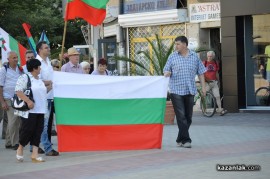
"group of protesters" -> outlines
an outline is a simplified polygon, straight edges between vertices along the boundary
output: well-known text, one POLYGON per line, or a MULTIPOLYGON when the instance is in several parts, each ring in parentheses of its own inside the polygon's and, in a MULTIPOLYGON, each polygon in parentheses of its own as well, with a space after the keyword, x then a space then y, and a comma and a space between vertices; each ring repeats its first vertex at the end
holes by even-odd
MULTIPOLYGON (((50 48, 44 40, 37 44, 36 49, 37 54, 35 57, 33 52, 27 51, 26 56, 27 60, 26 67, 22 68, 18 66, 18 57, 15 51, 8 52, 8 63, 1 68, 0 73, 0 100, 2 108, 7 115, 8 120, 8 124, 5 137, 6 141, 5 144, 7 149, 12 149, 17 150, 16 159, 20 162, 24 161, 23 152, 23 148, 30 142, 30 147, 32 162, 37 163, 46 161, 38 155, 44 152, 46 156, 58 156, 60 153, 52 148, 51 137, 51 132, 53 117, 53 87, 52 83, 53 77, 53 71, 60 71, 60 61, 55 59, 51 61, 49 60, 50 52, 50 48), (11 106, 11 99, 15 93, 20 98, 25 101, 30 109, 29 111, 22 111, 14 110, 11 106), (31 88, 34 95, 32 100, 23 93, 27 87, 29 79, 31 82, 31 88), (39 146, 40 142, 43 146, 43 150, 39 146)), ((207 61, 203 63, 195 52, 188 49, 188 39, 184 36, 180 36, 175 39, 175 50, 169 57, 163 70, 164 76, 170 78, 169 87, 179 130, 176 140, 177 146, 187 148, 191 148, 191 139, 189 135, 189 129, 192 122, 192 118, 194 95, 196 94, 195 77, 197 75, 201 83, 203 95, 205 95, 208 87, 208 83, 210 83, 218 88, 218 79, 216 75, 218 72, 218 64, 213 60, 215 55, 213 51, 207 52, 207 61)), ((67 55, 70 60, 61 67, 61 71, 72 73, 99 75, 109 75, 107 69, 107 62, 104 58, 98 59, 98 68, 91 71, 89 62, 83 62, 79 65, 79 52, 73 47, 68 49, 67 55)), ((220 111, 220 115, 224 115, 227 111, 221 108, 221 104, 219 101, 218 106, 220 111)), ((215 96, 219 99, 219 92, 217 91, 215 96)))
POLYGON ((25 53, 26 63, 23 67, 18 66, 18 54, 14 51, 8 52, 7 57, 8 62, 1 67, 0 72, 0 100, 2 109, 1 110, 1 120, 7 117, 7 125, 5 126, 3 121, 3 129, 2 136, 5 140, 5 145, 6 149, 11 149, 16 150, 16 157, 17 161, 22 162, 24 159, 23 154, 23 150, 26 145, 30 144, 31 159, 33 163, 45 162, 44 158, 39 156, 39 154, 44 154, 47 156, 59 156, 59 152, 53 149, 51 140, 54 115, 54 108, 52 84, 53 76, 53 71, 60 71, 74 73, 97 75, 108 75, 107 69, 107 61, 103 58, 98 60, 98 69, 96 70, 90 69, 90 63, 86 62, 79 63, 80 54, 75 47, 69 48, 67 54, 69 61, 61 67, 61 63, 58 59, 49 60, 50 48, 45 41, 41 41, 36 46, 37 55, 35 56, 33 51, 29 50, 25 53), (11 108, 11 99, 15 94, 26 103, 29 109, 28 111, 22 111, 11 108), (28 85, 30 81, 33 99, 28 97, 24 93, 28 85), (39 147, 40 143, 42 144, 43 148, 39 147))

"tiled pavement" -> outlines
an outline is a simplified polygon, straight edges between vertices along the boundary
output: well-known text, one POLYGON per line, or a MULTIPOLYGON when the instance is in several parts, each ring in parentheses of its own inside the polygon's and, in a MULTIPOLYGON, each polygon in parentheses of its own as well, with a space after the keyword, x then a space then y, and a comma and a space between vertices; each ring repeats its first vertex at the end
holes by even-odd
MULTIPOLYGON (((177 125, 165 125, 163 133, 163 142, 162 149, 147 150, 125 151, 82 152, 74 153, 61 153, 61 156, 55 157, 45 157, 46 163, 34 164, 30 162, 30 153, 25 148, 25 162, 21 163, 17 163, 15 157, 15 151, 5 149, 4 140, 0 140, 0 178, 25 178, 29 179, 38 177, 48 179, 58 178, 107 179, 145 179, 198 178, 226 178, 230 179, 235 178, 242 178, 246 179, 251 178, 270 178, 270 113, 230 113, 222 117, 217 115, 211 118, 202 117, 199 112, 195 112, 192 125, 190 130, 192 139, 192 149, 187 149, 176 147, 175 139, 177 131, 177 125), (255 165, 260 165, 261 171, 229 172, 216 171, 216 164, 225 164, 232 165, 236 164, 255 165)), ((53 137, 54 147, 57 148, 57 139, 53 137)))

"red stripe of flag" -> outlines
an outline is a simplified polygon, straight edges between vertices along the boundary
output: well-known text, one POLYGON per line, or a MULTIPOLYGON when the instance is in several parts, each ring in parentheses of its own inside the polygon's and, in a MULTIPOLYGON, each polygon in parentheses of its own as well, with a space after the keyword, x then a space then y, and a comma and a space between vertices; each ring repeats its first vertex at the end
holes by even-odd
POLYGON ((138 125, 125 125, 103 126, 77 126, 57 125, 58 141, 58 149, 60 152, 79 151, 87 151, 110 150, 130 150, 151 149, 155 148, 159 149, 161 148, 162 138, 163 124, 140 124, 138 125))
POLYGON ((28 38, 28 42, 32 51, 33 51, 36 56, 36 45, 34 41, 30 32, 30 30, 31 26, 29 24, 25 23, 22 24, 22 25, 26 33, 28 38))
POLYGON ((26 64, 25 54, 27 50, 26 48, 19 43, 18 44, 20 56, 20 66, 22 66, 26 64))
POLYGON ((26 33, 28 38, 32 37, 31 32, 30 34, 30 30, 31 26, 29 24, 25 23, 22 24, 22 25, 26 33))

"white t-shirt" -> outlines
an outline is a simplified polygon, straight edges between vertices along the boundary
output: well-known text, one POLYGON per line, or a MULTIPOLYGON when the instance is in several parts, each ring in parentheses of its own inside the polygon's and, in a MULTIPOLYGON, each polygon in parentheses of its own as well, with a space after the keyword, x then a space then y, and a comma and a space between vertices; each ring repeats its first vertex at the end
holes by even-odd
MULTIPOLYGON (((48 57, 46 58, 46 62, 38 55, 37 54, 36 59, 40 60, 41 64, 40 79, 43 80, 49 80, 53 81, 53 66, 52 68, 51 63, 48 57)), ((53 90, 50 90, 47 94, 47 99, 53 99, 53 90)))
MULTIPOLYGON (((15 115, 18 115, 23 117, 26 118, 28 117, 28 113, 34 113, 45 114, 47 110, 47 90, 44 83, 41 79, 37 79, 33 77, 31 73, 28 73, 29 76, 31 81, 31 88, 33 95, 34 101, 34 108, 30 109, 29 111, 25 111, 23 112, 15 110, 15 115)), ((24 91, 27 87, 28 78, 26 74, 22 75, 21 75, 18 80, 15 89, 15 91, 24 91)))

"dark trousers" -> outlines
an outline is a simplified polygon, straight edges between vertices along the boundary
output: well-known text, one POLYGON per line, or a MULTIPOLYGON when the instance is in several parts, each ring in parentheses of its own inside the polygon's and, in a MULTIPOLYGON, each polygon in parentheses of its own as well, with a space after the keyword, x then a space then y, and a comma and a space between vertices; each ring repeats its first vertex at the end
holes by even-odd
POLYGON ((189 129, 192 122, 193 109, 194 99, 194 95, 185 95, 181 96, 176 94, 171 94, 171 98, 174 109, 176 115, 177 123, 179 130, 178 135, 176 141, 178 143, 183 143, 189 142, 191 143, 192 141, 189 134, 189 129))
POLYGON ((21 125, 19 133, 19 142, 23 147, 27 145, 30 141, 30 145, 33 145, 39 147, 40 142, 41 134, 43 130, 44 124, 44 114, 29 113, 29 114, 28 118, 25 118, 21 117, 21 125))
POLYGON ((51 135, 52 127, 54 116, 55 109, 54 108, 54 101, 52 101, 51 104, 51 110, 48 122, 48 130, 47 128, 48 138, 51 143, 51 135))

